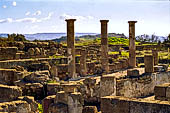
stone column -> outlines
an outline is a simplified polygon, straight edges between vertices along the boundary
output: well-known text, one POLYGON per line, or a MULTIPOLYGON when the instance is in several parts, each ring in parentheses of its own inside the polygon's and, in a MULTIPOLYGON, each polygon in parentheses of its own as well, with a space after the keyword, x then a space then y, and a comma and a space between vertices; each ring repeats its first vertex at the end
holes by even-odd
POLYGON ((138 21, 128 21, 129 25, 129 64, 130 68, 132 68, 136 67, 136 55, 135 50, 136 52, 135 39, 135 23, 138 21))
POLYGON ((80 53, 81 57, 80 55, 80 73, 83 77, 84 76, 88 73, 87 72, 86 59, 87 53, 85 49, 82 49, 80 53))
POLYGON ((156 50, 152 50, 152 54, 154 58, 154 65, 158 65, 158 51, 156 50))
POLYGON ((54 79, 56 79, 58 76, 58 70, 56 65, 53 65, 50 70, 51 77, 54 79))
POLYGON ((145 73, 153 73, 154 71, 154 59, 153 55, 145 55, 144 58, 145 69, 145 73))
POLYGON ((107 74, 109 72, 108 57, 108 42, 107 27, 107 22, 108 24, 109 20, 100 20, 101 24, 101 60, 102 68, 107 74))
POLYGON ((66 20, 67 24, 67 49, 68 63, 68 76, 71 78, 76 78, 76 74, 75 71, 76 73, 75 66, 75 49, 74 42, 75 44, 74 29, 74 21, 76 21, 76 19, 68 19, 66 20))

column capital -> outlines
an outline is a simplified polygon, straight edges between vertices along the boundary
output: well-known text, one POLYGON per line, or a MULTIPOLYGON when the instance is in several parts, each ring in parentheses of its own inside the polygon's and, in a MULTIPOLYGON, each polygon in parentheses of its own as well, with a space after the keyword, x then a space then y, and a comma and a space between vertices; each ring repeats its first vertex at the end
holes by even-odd
POLYGON ((73 21, 73 22, 77 20, 75 19, 67 19, 64 21, 68 22, 73 21))
POLYGON ((137 23, 137 21, 128 21, 128 23, 137 23))
POLYGON ((106 23, 110 21, 108 20, 100 20, 101 23, 105 23, 106 21, 106 23))

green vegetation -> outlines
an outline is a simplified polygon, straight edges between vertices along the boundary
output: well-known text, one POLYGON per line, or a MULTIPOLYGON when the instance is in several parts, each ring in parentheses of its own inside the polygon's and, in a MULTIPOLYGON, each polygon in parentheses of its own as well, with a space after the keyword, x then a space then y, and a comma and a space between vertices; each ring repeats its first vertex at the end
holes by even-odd
MULTIPOLYGON (((110 37, 108 37, 108 43, 111 45, 117 45, 121 44, 125 45, 129 45, 129 40, 124 38, 110 37)), ((94 41, 95 43, 100 44, 101 42, 101 38, 96 38, 94 41)))
POLYGON ((167 52, 159 52, 158 56, 160 60, 161 59, 170 59, 170 54, 167 52))
POLYGON ((54 55, 53 56, 49 56, 49 58, 63 58, 65 56, 54 55))
POLYGON ((38 109, 39 113, 43 113, 43 109, 42 104, 38 103, 38 109))
POLYGON ((7 45, 8 47, 7 42, 22 41, 27 41, 25 38, 25 36, 21 34, 8 34, 8 38, 0 37, 0 43, 1 47, 6 47, 7 45))
POLYGON ((57 83, 57 81, 55 80, 48 80, 47 83, 57 83))

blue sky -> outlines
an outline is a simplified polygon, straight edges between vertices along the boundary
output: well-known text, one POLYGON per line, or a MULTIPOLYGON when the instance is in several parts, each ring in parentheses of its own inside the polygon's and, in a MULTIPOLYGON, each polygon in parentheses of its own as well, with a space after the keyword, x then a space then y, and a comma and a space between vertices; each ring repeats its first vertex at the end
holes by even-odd
POLYGON ((108 28, 108 32, 123 33, 128 35, 128 25, 127 21, 132 20, 139 21, 136 25, 136 35, 145 34, 143 33, 150 34, 156 33, 154 34, 158 35, 167 36, 170 32, 170 0, 0 0, 0 33, 39 33, 46 32, 44 33, 59 32, 66 32, 66 25, 65 18, 76 18, 77 20, 75 23, 75 32, 81 32, 85 33, 89 32, 94 33, 100 33, 100 19, 109 19, 108 28))

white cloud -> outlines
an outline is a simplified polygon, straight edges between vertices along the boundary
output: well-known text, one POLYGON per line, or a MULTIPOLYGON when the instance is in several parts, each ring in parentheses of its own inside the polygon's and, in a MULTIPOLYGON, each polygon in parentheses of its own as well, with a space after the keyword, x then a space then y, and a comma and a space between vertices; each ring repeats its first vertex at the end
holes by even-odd
POLYGON ((30 12, 26 12, 25 14, 26 16, 30 15, 30 12))
POLYGON ((36 18, 23 18, 19 19, 16 19, 15 22, 29 22, 33 23, 37 22, 38 19, 36 18))
POLYGON ((59 18, 63 20, 64 19, 71 19, 84 20, 90 20, 95 18, 91 16, 82 16, 72 15, 64 14, 59 17, 59 18))
POLYGON ((8 7, 5 5, 2 6, 4 9, 8 7))
POLYGON ((51 19, 51 18, 53 14, 53 12, 50 12, 47 17, 41 18, 41 21, 43 21, 51 19))
POLYGON ((14 6, 16 6, 17 4, 14 0, 12 4, 14 6))
POLYGON ((32 15, 36 16, 41 15, 41 11, 37 11, 32 15))
POLYGON ((5 23, 18 22, 27 22, 34 23, 41 22, 45 21, 50 20, 53 14, 54 13, 50 12, 47 17, 41 18, 35 18, 33 17, 27 18, 13 19, 12 18, 2 19, 1 18, 0 23, 5 23))
POLYGON ((12 18, 8 18, 6 19, 2 19, 1 18, 0 23, 9 23, 13 22, 13 19, 12 18))

